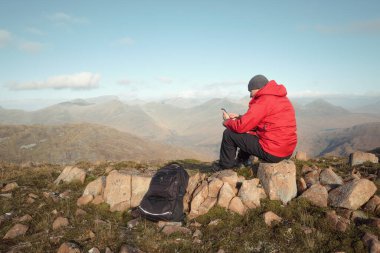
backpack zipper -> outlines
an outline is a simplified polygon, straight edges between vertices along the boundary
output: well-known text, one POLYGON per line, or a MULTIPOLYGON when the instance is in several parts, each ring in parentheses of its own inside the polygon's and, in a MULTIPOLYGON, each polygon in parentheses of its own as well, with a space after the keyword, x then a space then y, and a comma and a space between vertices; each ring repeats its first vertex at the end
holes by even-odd
POLYGON ((140 209, 145 213, 152 215, 163 215, 172 214, 172 212, 168 211, 169 212, 159 213, 160 214, 151 213, 145 210, 140 206, 139 205, 139 209, 140 209))

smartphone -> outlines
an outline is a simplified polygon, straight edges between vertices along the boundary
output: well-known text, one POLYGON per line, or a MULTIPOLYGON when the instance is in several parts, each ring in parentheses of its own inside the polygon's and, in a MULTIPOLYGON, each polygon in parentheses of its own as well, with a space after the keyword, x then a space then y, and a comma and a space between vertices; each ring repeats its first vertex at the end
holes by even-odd
POLYGON ((228 114, 229 113, 225 110, 227 109, 221 108, 221 110, 222 110, 226 113, 228 114))

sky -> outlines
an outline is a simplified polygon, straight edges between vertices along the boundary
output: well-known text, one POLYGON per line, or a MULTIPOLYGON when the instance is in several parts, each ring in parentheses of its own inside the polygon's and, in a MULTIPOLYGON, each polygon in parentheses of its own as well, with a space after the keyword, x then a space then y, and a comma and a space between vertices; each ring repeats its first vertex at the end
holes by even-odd
POLYGON ((108 95, 115 95, 125 100, 147 100, 177 97, 195 98, 248 96, 247 84, 254 75, 261 74, 286 86, 289 96, 368 95, 380 95, 380 0, 356 1, 349 0, 319 1, 290 0, 286 1, 226 1, 220 0, 168 1, 103 1, 93 0, 83 1, 1 0, 0 5, 0 106, 28 109, 59 101, 108 95))

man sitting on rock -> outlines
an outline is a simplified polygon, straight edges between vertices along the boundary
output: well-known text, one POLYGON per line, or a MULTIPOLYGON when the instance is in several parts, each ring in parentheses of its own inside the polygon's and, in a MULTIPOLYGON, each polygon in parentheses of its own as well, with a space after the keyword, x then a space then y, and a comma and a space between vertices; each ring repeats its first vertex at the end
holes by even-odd
POLYGON ((248 90, 252 99, 249 103, 249 108, 244 115, 240 115, 223 111, 223 124, 227 129, 224 131, 221 145, 219 165, 220 169, 225 169, 233 167, 240 163, 246 164, 249 160, 249 156, 253 155, 267 162, 275 163, 290 158, 296 146, 297 141, 295 111, 287 96, 286 88, 282 85, 277 83, 273 80, 269 81, 264 75, 256 75, 250 81, 248 85, 248 90), (237 148, 239 148, 239 152, 235 161, 237 148))

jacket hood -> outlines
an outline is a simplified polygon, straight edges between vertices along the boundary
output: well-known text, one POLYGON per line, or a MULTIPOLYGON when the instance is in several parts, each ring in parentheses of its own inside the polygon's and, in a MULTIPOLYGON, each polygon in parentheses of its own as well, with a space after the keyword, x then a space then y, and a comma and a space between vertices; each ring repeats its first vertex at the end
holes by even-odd
POLYGON ((263 95, 271 95, 278 96, 282 97, 287 95, 287 91, 285 87, 281 84, 277 84, 276 81, 272 80, 271 80, 261 89, 257 92, 254 98, 257 98, 263 95))

